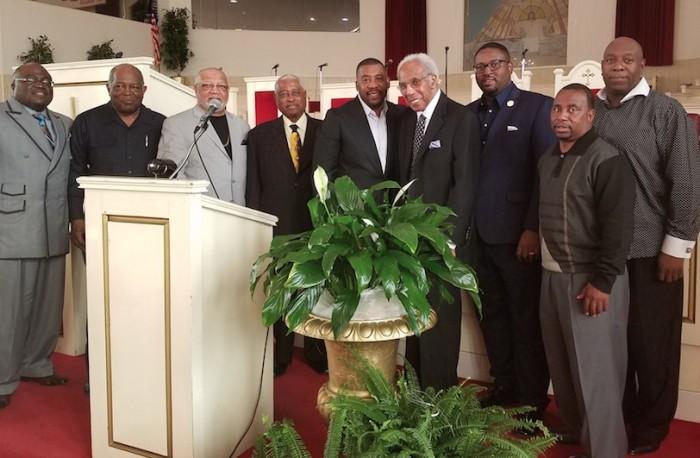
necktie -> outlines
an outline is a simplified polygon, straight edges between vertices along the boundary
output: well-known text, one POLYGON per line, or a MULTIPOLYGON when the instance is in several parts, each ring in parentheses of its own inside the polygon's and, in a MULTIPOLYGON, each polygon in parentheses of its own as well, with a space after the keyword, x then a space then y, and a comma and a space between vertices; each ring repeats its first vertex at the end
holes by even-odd
POLYGON ((302 146, 300 136, 298 132, 298 125, 292 124, 290 127, 292 131, 290 139, 290 155, 296 172, 300 171, 299 170, 299 163, 300 153, 302 146))
POLYGON ((414 137, 412 150, 411 169, 411 175, 413 174, 413 170, 415 165, 417 154, 419 150, 424 136, 426 118, 422 113, 417 122, 414 137))
POLYGON ((38 113, 33 115, 34 118, 36 118, 44 135, 51 145, 52 149, 55 147, 55 143, 46 123, 46 118, 42 113, 38 113))

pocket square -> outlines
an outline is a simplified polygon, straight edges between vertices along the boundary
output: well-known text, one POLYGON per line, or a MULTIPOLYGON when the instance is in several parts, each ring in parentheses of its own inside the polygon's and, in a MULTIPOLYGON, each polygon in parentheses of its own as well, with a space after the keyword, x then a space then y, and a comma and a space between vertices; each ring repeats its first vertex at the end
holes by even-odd
POLYGON ((507 127, 507 131, 510 132, 517 131, 519 130, 518 127, 509 125, 507 127))
POLYGON ((433 140, 435 141, 431 141, 429 145, 429 149, 434 149, 442 147, 441 146, 441 144, 440 140, 433 140))

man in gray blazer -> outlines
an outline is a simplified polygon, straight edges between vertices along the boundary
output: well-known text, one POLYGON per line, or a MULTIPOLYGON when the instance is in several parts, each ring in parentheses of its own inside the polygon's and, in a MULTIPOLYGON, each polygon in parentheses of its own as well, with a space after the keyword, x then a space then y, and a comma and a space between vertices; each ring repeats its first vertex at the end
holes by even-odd
POLYGON ((198 104, 194 108, 167 118, 164 122, 157 157, 174 161, 179 166, 184 162, 188 151, 193 148, 187 162, 178 175, 179 179, 208 180, 211 184, 207 194, 219 199, 241 205, 245 205, 246 178, 246 138, 249 127, 246 122, 226 110, 226 104, 228 100, 228 84, 226 75, 220 70, 213 67, 200 70, 195 80, 195 92, 198 104), (212 107, 216 107, 206 122, 202 124, 203 116, 212 107))
POLYGON ((68 380, 54 373, 54 367, 50 359, 58 339, 61 326, 65 276, 65 256, 69 249, 67 188, 70 158, 69 129, 72 122, 69 118, 46 109, 53 98, 53 81, 45 68, 37 63, 21 65, 13 74, 11 98, 2 103, 0 111, 0 409, 7 407, 21 380, 48 386, 64 385, 68 380))

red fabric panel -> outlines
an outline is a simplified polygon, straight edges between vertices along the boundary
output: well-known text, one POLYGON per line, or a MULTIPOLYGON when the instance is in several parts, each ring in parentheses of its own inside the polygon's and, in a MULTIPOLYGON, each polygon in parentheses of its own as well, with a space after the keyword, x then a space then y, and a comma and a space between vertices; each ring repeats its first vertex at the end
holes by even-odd
POLYGON ((320 112, 320 101, 309 101, 309 112, 311 113, 320 112))
POLYGON ((399 105, 408 106, 408 102, 406 100, 403 96, 399 96, 398 101, 398 103, 399 105))
POLYGON ((647 66, 673 65, 674 23, 674 17, 676 0, 617 0, 616 25, 616 37, 627 36, 637 40, 642 46, 647 66))
POLYGON ((255 96, 256 125, 278 118, 276 103, 274 97, 274 91, 256 91, 255 96))
POLYGON ((355 98, 353 97, 349 98, 337 98, 331 99, 331 108, 336 108, 341 106, 348 102, 353 100, 355 98))
POLYGON ((427 52, 427 27, 426 0, 386 0, 385 9, 385 61, 392 60, 393 64, 388 69, 390 78, 395 80, 398 63, 408 54, 422 52, 427 52))
POLYGON ((590 89, 593 96, 596 96, 597 94, 601 89, 599 88, 592 88, 590 89))

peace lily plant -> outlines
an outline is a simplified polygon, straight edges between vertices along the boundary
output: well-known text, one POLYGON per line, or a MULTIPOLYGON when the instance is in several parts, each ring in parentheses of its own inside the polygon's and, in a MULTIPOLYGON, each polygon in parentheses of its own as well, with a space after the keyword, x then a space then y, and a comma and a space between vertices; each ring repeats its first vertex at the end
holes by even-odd
POLYGON ((294 329, 307 318, 326 289, 334 299, 331 322, 335 338, 341 334, 358 307, 361 293, 367 289, 380 288, 388 300, 396 296, 402 305, 410 328, 417 336, 428 321, 431 307, 426 297, 431 287, 437 287, 442 297, 449 302, 455 300, 446 287, 448 283, 469 292, 480 313, 481 306, 474 270, 453 256, 449 235, 453 228, 449 220, 453 214, 449 208, 410 198, 406 193, 412 182, 403 187, 392 181, 386 181, 362 191, 347 176, 330 183, 325 171, 319 166, 312 177, 318 195, 307 203, 314 229, 300 234, 274 237, 269 251, 258 258, 254 264, 250 279, 251 295, 262 278, 266 298, 262 308, 263 324, 269 326, 281 318, 285 319, 290 329, 294 329), (374 197, 378 195, 384 196, 380 204, 374 197))

